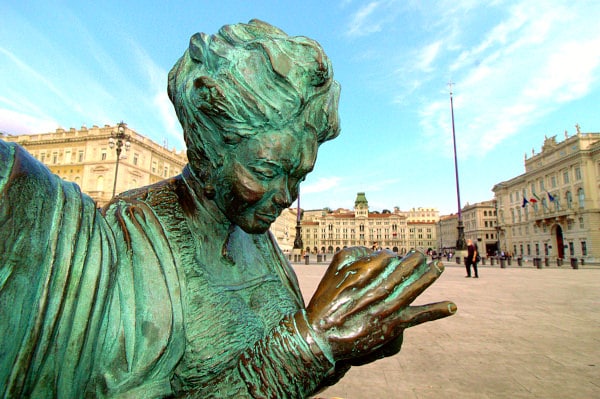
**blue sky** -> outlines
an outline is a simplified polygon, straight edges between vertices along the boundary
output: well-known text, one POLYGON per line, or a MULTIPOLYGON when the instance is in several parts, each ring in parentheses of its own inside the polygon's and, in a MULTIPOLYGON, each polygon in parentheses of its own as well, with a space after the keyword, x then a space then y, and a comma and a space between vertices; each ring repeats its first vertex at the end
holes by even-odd
POLYGON ((333 62, 335 76, 343 88, 340 104, 342 135, 321 147, 316 167, 301 188, 301 204, 304 209, 352 207, 357 192, 365 191, 372 210, 436 206, 443 215, 457 212, 448 81, 452 81, 461 197, 462 205, 492 199, 492 185, 524 173, 524 154, 539 153, 545 136, 556 136, 559 141, 574 133, 577 122, 583 132, 600 132, 600 52, 599 1, 365 1, 259 1, 52 1, 4 0, 0 6, 0 131, 15 134, 44 132, 62 128, 112 124, 123 120, 134 130, 170 147, 183 148, 182 132, 166 93, 167 72, 186 49, 190 36, 196 32, 214 33, 223 25, 259 18, 293 35, 304 35, 319 41, 333 62))

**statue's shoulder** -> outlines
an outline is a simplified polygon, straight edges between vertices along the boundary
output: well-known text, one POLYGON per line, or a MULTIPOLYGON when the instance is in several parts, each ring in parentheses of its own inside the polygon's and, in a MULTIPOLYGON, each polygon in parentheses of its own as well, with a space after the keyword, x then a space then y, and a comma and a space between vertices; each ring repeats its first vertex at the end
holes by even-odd
POLYGON ((182 178, 180 175, 146 186, 129 190, 113 198, 104 208, 106 210, 115 204, 128 205, 134 205, 142 203, 156 210, 173 207, 179 203, 179 195, 184 185, 182 178))

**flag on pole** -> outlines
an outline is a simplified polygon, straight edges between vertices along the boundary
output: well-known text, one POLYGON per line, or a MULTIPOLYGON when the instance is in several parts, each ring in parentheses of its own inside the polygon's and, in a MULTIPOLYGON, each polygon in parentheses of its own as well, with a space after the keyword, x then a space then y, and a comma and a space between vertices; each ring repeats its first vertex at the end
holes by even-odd
POLYGON ((555 200, 555 197, 553 196, 548 192, 547 192, 549 200, 552 202, 556 201, 555 200))
POLYGON ((538 202, 536 198, 533 197, 529 199, 530 204, 531 203, 535 203, 534 204, 538 202))
POLYGON ((522 206, 523 208, 527 206, 526 205, 530 202, 524 197, 523 196, 523 201, 522 206))

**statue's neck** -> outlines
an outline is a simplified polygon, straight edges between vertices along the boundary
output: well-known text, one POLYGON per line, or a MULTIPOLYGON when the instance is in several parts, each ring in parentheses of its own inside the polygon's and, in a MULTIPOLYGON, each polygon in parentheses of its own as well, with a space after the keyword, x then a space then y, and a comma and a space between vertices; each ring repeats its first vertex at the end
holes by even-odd
POLYGON ((204 193, 204 185, 195 175, 188 165, 184 169, 182 175, 187 186, 190 191, 194 204, 191 204, 194 210, 189 216, 191 225, 200 227, 214 243, 224 243, 228 238, 230 231, 233 227, 231 223, 222 211, 218 208, 213 200, 206 197, 204 193))

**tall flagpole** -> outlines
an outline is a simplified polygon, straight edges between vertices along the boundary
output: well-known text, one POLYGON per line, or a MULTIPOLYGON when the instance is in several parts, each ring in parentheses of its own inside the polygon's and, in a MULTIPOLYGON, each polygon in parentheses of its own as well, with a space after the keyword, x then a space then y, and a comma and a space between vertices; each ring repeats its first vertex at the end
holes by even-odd
POLYGON ((453 84, 451 81, 448 85, 450 89, 451 121, 452 119, 452 134, 453 140, 454 158, 455 174, 456 186, 458 214, 458 225, 457 223, 458 236, 456 246, 456 250, 466 250, 466 243, 464 233, 464 227, 462 217, 461 204, 459 182, 457 155, 456 142, 455 127, 453 107, 453 95, 452 88, 453 84))

